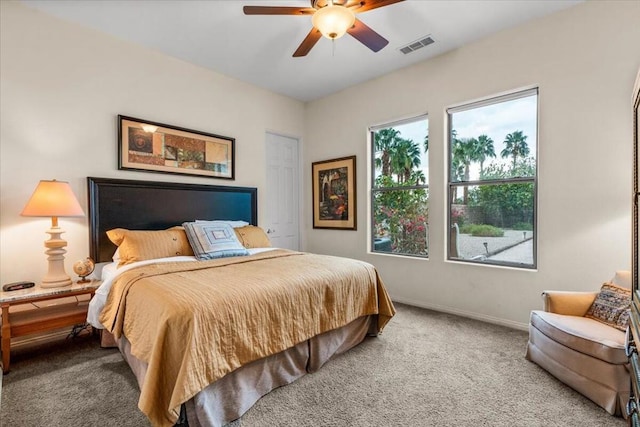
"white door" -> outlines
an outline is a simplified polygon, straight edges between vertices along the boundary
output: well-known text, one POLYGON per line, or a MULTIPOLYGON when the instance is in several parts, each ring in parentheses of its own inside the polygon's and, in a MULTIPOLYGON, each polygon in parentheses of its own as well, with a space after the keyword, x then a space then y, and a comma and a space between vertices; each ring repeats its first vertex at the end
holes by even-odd
POLYGON ((299 250, 299 176, 298 139, 271 133, 266 133, 266 169, 267 173, 266 190, 266 206, 267 210, 266 223, 263 227, 267 233, 271 242, 274 247, 299 250))

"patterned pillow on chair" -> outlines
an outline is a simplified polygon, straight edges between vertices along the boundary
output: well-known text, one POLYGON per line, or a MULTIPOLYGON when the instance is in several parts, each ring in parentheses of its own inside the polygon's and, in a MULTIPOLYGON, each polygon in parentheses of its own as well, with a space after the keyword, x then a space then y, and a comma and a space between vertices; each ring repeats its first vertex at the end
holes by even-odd
POLYGON ((629 322, 631 299, 631 290, 629 289, 617 286, 611 283, 604 283, 601 288, 593 303, 585 315, 585 317, 591 318, 623 331, 625 331, 629 322))

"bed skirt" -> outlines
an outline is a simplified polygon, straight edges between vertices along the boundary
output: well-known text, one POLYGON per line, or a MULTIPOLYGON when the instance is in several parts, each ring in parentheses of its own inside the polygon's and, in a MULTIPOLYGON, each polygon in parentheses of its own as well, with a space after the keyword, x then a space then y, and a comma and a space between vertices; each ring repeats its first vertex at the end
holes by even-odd
MULTIPOLYGON (((347 351, 362 342, 367 335, 375 335, 377 320, 377 315, 361 317, 343 327, 321 334, 281 352, 255 361, 232 372, 208 386, 184 404, 189 427, 219 427, 239 418, 253 406, 260 398, 276 388, 289 384, 308 373, 316 372, 333 357, 347 351)), ((129 341, 124 336, 117 341, 117 345, 136 377, 140 388, 143 383, 148 365, 131 354, 129 341)), ((109 346, 109 333, 104 330, 101 339, 104 346, 109 346)))

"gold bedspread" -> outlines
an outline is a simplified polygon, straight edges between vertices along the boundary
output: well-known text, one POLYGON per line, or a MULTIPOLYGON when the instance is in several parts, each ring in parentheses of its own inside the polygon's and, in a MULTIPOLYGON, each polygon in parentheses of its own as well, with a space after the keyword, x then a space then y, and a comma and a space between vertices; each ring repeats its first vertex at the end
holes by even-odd
POLYGON ((395 309, 374 267, 367 263, 350 259, 282 250, 274 250, 250 256, 181 263, 163 263, 144 266, 127 271, 114 281, 100 320, 118 339, 123 333, 130 342, 133 355, 147 363, 148 367, 138 406, 156 426, 171 426, 176 422, 181 404, 213 382, 247 363, 282 351, 323 332, 341 327, 364 315, 378 314, 378 331, 382 329, 395 313, 395 309))

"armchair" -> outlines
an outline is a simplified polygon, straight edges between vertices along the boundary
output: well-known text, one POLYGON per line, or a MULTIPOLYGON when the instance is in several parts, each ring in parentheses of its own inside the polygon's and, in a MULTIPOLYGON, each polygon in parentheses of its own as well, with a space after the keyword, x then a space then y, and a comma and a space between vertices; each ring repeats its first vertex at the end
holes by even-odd
MULTIPOLYGON (((544 310, 535 310, 531 312, 526 358, 540 366, 558 379, 590 399, 613 415, 626 417, 625 406, 629 398, 630 388, 630 380, 628 368, 628 359, 625 353, 625 332, 584 316, 593 302, 598 292, 575 292, 545 291, 543 294, 544 310)), ((630 271, 619 271, 611 282, 622 287, 631 288, 630 271)))

